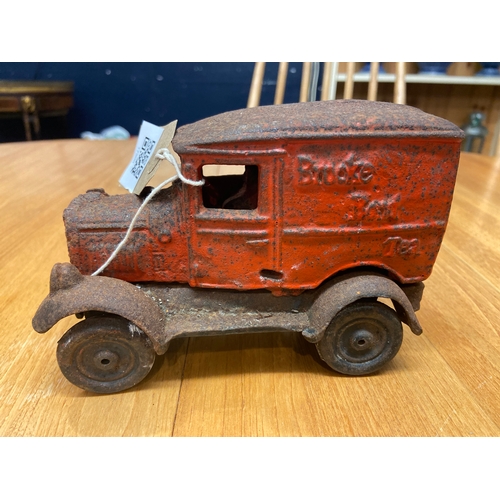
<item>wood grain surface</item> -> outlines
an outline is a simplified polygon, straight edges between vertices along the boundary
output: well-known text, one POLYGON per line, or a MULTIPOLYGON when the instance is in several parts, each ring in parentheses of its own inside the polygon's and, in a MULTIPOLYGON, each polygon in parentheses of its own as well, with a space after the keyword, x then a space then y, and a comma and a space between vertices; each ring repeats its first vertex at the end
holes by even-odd
MULTIPOLYGON (((76 319, 68 317, 42 336, 32 330, 31 319, 48 290, 50 271, 54 263, 68 260, 61 213, 73 197, 91 188, 104 187, 109 194, 122 193, 117 181, 131 157, 136 141, 70 141, 0 144, 1 208, 0 278, 1 288, 0 436, 500 436, 500 159, 470 154, 462 155, 450 223, 432 276, 427 280, 422 307, 418 314, 425 333, 417 338, 406 328, 401 353, 382 371, 369 377, 351 378, 334 373, 321 363, 314 347, 298 335, 278 333, 174 340, 165 356, 159 357, 150 375, 137 387, 116 395, 92 395, 72 385, 62 376, 55 358, 56 342, 76 319)), ((160 170, 156 183, 167 172, 160 170)))

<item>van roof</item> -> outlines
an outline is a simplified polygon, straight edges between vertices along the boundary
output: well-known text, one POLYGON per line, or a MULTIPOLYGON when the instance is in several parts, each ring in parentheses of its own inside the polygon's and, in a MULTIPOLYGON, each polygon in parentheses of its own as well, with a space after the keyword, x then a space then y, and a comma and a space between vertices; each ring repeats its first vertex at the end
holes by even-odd
POLYGON ((390 103, 355 100, 336 100, 255 107, 232 111, 213 116, 179 128, 173 140, 173 147, 177 153, 197 152, 218 146, 227 149, 235 149, 234 144, 244 142, 255 142, 284 139, 298 139, 327 138, 362 136, 377 137, 429 137, 463 139, 464 135, 460 128, 446 120, 426 113, 414 107, 390 103))

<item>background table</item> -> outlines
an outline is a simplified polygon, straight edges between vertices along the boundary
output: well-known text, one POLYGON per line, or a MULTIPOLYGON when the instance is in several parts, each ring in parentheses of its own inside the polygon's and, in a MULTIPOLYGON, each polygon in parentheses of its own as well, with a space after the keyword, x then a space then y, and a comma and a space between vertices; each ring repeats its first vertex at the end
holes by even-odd
POLYGON ((383 371, 369 377, 352 378, 336 374, 321 364, 314 348, 299 335, 277 333, 174 340, 165 356, 159 357, 152 371, 140 385, 124 393, 109 395, 90 394, 68 383, 60 372, 55 357, 56 342, 76 319, 68 317, 43 336, 32 331, 31 318, 47 292, 52 264, 68 260, 61 213, 73 197, 93 187, 103 187, 111 194, 123 192, 117 180, 131 157, 136 142, 88 142, 79 140, 0 144, 1 206, 0 279, 1 286, 0 385, 0 436, 450 436, 500 436, 500 159, 463 153, 449 226, 433 274, 427 283, 419 318, 425 333, 417 338, 406 328, 401 352, 383 371))

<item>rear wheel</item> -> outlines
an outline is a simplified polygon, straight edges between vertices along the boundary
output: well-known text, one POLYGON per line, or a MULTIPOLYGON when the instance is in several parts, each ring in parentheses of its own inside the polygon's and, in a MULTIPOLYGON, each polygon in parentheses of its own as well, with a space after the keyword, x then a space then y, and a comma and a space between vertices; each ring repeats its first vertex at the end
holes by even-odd
POLYGON ((364 375, 377 371, 397 354, 402 344, 403 332, 401 323, 395 311, 381 302, 360 302, 352 304, 343 309, 332 321, 321 340, 317 345, 317 349, 320 356, 330 367, 339 372, 350 375, 364 375))
POLYGON ((79 387, 86 390, 99 393, 115 393, 129 388, 140 382, 150 371, 154 363, 156 355, 150 340, 140 329, 125 319, 118 317, 96 317, 88 318, 69 329, 59 341, 57 349, 57 358, 61 371, 70 382, 79 387))

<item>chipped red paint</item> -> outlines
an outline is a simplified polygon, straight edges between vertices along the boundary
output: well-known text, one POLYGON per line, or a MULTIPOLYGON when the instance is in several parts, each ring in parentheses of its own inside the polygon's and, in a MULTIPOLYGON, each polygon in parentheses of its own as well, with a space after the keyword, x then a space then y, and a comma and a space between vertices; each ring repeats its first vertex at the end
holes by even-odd
MULTIPOLYGON (((199 180, 205 164, 257 165, 259 172, 257 210, 233 210, 203 207, 202 188, 176 183, 156 196, 144 210, 127 244, 103 274, 131 282, 155 281, 187 283, 194 287, 213 287, 239 290, 268 289, 276 295, 293 294, 316 287, 341 271, 359 268, 378 268, 401 284, 419 283, 428 277, 437 256, 447 223, 456 176, 462 131, 451 123, 408 106, 366 101, 327 101, 245 109, 222 114, 178 129, 173 144, 182 161, 182 171, 187 178, 199 180)), ((70 260, 84 274, 91 274, 104 262, 124 235, 131 219, 142 200, 134 195, 109 196, 95 189, 75 199, 64 213, 70 260)))

